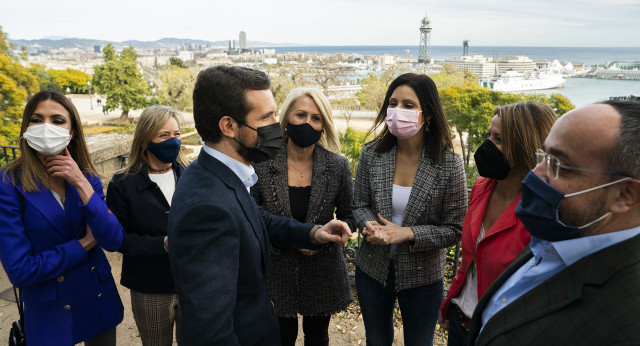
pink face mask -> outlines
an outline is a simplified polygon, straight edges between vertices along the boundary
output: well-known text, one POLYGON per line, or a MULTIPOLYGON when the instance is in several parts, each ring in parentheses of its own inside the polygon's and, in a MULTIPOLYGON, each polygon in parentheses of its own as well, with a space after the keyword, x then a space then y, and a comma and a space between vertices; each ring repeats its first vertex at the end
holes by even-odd
POLYGON ((399 139, 405 139, 410 138, 416 134, 419 131, 423 124, 418 124, 418 120, 420 111, 416 110, 399 108, 387 108, 387 112, 386 123, 390 132, 399 139))

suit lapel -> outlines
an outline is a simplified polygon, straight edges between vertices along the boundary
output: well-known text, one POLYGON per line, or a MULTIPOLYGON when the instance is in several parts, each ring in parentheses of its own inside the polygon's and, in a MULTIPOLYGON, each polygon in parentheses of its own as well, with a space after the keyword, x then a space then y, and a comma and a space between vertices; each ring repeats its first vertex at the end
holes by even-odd
POLYGON ((288 182, 288 169, 286 153, 286 141, 281 149, 277 154, 273 161, 270 162, 270 169, 275 173, 269 177, 270 181, 267 183, 271 184, 276 193, 275 198, 278 202, 279 210, 279 215, 288 217, 292 217, 290 205, 288 182))
POLYGON ((54 230, 58 233, 65 239, 69 239, 70 235, 68 230, 72 228, 65 212, 50 191, 43 186, 39 186, 40 190, 39 192, 24 192, 21 186, 17 186, 18 190, 31 205, 52 225, 54 230))
POLYGON ((469 340, 475 340, 479 333, 482 326, 482 315, 489 301, 492 297, 502 286, 508 278, 512 275, 526 262, 533 257, 533 253, 529 247, 526 247, 500 275, 488 289, 481 298, 476 307, 473 314, 469 334, 469 340))
MULTIPOLYGON (((617 273, 619 269, 640 262, 640 254, 637 250, 640 245, 640 235, 625 241, 611 246, 585 257, 532 289, 497 313, 488 321, 481 338, 485 343, 494 339, 500 335, 519 326, 559 310, 580 299, 582 295, 584 285, 601 285, 617 273)), ((499 277, 482 298, 475 310, 469 337, 475 339, 481 326, 481 315, 489 300, 508 278, 533 256, 528 246, 499 277)), ((478 343, 483 344, 479 338, 478 343)))
POLYGON ((324 209, 324 205, 326 204, 326 200, 324 200, 325 192, 329 185, 328 179, 325 173, 327 161, 326 157, 327 153, 316 145, 313 155, 313 166, 312 181, 309 204, 305 221, 310 222, 316 222, 317 216, 319 211, 324 209))
POLYGON ((376 154, 374 168, 371 172, 373 176, 372 182, 374 187, 374 198, 379 209, 373 211, 379 213, 388 220, 392 220, 392 198, 393 178, 397 148, 395 145, 390 151, 376 154))
POLYGON ((198 160, 204 168, 221 179, 229 188, 233 190, 246 218, 251 226, 252 230, 259 242, 263 261, 263 270, 265 270, 267 261, 268 252, 265 251, 268 237, 266 228, 260 218, 260 213, 254 199, 251 196, 244 185, 233 171, 223 163, 201 149, 198 160))
POLYGON ((425 154, 425 150, 423 149, 409 199, 403 218, 402 226, 415 224, 420 215, 425 209, 430 193, 434 189, 437 178, 439 175, 439 166, 433 165, 431 159, 425 154))

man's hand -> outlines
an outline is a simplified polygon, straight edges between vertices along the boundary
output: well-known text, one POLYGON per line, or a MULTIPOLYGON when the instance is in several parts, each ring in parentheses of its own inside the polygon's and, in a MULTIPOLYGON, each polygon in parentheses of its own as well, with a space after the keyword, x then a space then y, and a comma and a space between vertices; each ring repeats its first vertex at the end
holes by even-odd
POLYGON ((322 244, 332 242, 339 244, 343 244, 347 242, 352 233, 348 226, 345 222, 338 220, 334 219, 318 229, 316 231, 314 235, 314 240, 318 243, 322 244))

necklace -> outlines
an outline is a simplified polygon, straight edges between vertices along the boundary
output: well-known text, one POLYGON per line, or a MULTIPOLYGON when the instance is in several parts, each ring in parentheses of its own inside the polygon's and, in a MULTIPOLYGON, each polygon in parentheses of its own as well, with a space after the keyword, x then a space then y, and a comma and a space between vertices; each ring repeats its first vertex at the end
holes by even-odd
POLYGON ((307 167, 302 170, 298 169, 290 160, 289 162, 290 166, 300 173, 300 177, 303 178, 304 176, 305 171, 307 171, 312 165, 312 164, 308 167, 307 167))
POLYGON ((169 171, 171 168, 172 170, 172 165, 164 169, 157 170, 150 167, 148 167, 148 170, 153 173, 163 173, 169 171))

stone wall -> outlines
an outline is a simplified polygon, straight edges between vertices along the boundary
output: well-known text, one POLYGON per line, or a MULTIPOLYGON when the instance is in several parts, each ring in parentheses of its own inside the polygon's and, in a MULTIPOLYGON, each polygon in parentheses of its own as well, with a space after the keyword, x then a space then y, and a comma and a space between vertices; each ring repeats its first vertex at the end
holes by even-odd
MULTIPOLYGON (((87 134, 85 137, 89 151, 94 164, 98 171, 108 179, 110 179, 116 171, 124 167, 127 162, 133 138, 133 135, 119 134, 87 134)), ((107 181, 102 181, 106 189, 107 181)))

